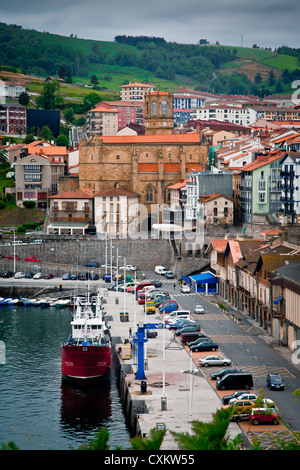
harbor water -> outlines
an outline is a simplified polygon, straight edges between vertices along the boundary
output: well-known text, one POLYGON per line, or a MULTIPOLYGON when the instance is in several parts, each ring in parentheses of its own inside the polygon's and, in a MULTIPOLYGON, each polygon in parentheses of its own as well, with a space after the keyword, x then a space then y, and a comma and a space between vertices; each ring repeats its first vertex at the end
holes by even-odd
POLYGON ((0 442, 8 443, 12 441, 22 450, 60 450, 77 449, 80 445, 91 441, 102 427, 107 427, 110 436, 109 441, 110 449, 122 448, 128 450, 130 435, 127 428, 117 385, 117 378, 113 367, 109 377, 98 384, 84 388, 65 383, 61 377, 61 344, 66 341, 71 331, 71 312, 68 306, 64 309, 16 306, 4 307, 0 306, 0 340, 1 347, 0 376, 0 442))

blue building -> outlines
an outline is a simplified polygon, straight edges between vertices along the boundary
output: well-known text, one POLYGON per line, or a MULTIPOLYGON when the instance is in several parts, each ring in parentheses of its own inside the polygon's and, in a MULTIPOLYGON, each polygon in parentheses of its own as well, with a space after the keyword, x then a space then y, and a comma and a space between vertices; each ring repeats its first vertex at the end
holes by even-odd
POLYGON ((208 271, 202 273, 189 276, 189 280, 185 282, 190 284, 191 288, 197 293, 210 294, 217 294, 218 292, 218 277, 214 275, 208 271))

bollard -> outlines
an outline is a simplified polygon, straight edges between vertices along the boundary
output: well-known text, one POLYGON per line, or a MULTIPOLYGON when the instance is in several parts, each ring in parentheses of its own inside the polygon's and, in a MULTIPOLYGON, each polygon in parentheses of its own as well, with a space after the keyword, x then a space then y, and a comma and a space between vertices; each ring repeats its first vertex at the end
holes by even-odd
POLYGON ((167 397, 161 397, 161 411, 166 411, 167 409, 167 397))

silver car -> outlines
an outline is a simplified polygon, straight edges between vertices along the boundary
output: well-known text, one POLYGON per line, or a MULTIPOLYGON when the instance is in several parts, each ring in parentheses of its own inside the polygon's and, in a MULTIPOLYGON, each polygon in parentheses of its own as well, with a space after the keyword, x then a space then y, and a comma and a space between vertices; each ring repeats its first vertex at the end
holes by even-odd
POLYGON ((195 306, 194 311, 195 314, 205 313, 205 311, 202 305, 199 304, 195 306))
POLYGON ((207 356, 203 358, 201 358, 198 360, 198 364, 201 366, 207 367, 208 366, 226 366, 230 364, 231 364, 231 360, 218 356, 207 356))

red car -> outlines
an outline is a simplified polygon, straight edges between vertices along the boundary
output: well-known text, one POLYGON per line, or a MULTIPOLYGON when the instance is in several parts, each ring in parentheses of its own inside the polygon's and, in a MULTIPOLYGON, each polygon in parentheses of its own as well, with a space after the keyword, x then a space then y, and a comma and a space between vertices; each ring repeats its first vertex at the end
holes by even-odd
POLYGON ((11 255, 5 255, 5 258, 8 259, 14 259, 19 260, 21 259, 17 256, 11 255))
POLYGON ((274 425, 278 425, 280 421, 280 418, 277 412, 272 411, 271 409, 259 408, 257 409, 252 409, 250 417, 250 422, 251 420, 252 424, 257 425, 265 423, 273 424, 274 425))
POLYGON ((40 262, 40 259, 39 259, 32 257, 25 257, 24 260, 27 261, 36 262, 40 262))

